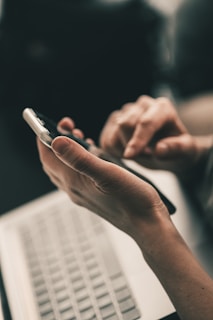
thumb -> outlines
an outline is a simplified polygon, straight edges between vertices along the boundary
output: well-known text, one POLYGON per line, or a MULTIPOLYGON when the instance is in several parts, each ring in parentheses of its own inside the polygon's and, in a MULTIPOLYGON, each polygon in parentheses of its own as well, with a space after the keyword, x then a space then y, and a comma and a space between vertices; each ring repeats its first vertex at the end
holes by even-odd
POLYGON ((155 148, 154 152, 156 157, 169 160, 186 155, 190 155, 194 153, 194 145, 192 142, 192 140, 188 134, 182 134, 184 135, 178 136, 168 137, 160 140, 156 145, 155 148))
POLYGON ((52 149, 56 156, 66 165, 70 168, 79 173, 79 175, 83 175, 85 179, 78 177, 85 181, 80 181, 80 185, 82 182, 82 188, 91 188, 91 184, 87 184, 86 178, 92 181, 96 188, 104 195, 116 196, 118 200, 122 198, 122 202, 126 197, 127 204, 136 204, 139 198, 139 203, 141 203, 141 196, 144 201, 144 205, 149 207, 153 205, 152 202, 155 201, 159 202, 159 197, 156 197, 157 193, 150 184, 140 179, 130 172, 112 163, 99 158, 95 155, 89 152, 76 142, 66 137, 61 136, 54 139, 52 143, 52 149), (143 191, 141 194, 141 187, 143 191))
POLYGON ((105 172, 110 172, 105 168, 111 164, 100 159, 96 156, 89 152, 77 143, 69 138, 65 137, 58 137, 53 140, 52 145, 52 149, 56 156, 66 165, 76 171, 88 177, 93 180, 98 184, 105 179, 105 172))

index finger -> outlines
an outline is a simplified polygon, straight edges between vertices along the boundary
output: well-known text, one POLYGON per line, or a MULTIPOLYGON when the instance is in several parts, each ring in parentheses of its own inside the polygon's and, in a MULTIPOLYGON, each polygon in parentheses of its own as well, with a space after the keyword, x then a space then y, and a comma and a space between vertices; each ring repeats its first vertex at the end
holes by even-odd
MULTIPOLYGON (((149 106, 139 118, 135 127, 133 134, 126 147, 124 153, 124 157, 130 158, 135 156, 142 152, 149 144, 152 139, 157 132, 164 127, 169 123, 178 130, 176 127, 176 120, 177 116, 175 117, 176 112, 174 108, 168 99, 162 99, 150 100, 149 106)), ((171 134, 168 130, 168 135, 171 134)))

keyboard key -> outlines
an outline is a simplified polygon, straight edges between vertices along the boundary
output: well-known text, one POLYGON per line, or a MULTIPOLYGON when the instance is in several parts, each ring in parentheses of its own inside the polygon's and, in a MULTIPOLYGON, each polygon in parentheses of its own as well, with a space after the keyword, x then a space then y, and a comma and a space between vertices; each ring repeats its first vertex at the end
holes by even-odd
POLYGON ((112 300, 109 294, 105 294, 107 295, 101 297, 97 299, 98 306, 101 308, 109 305, 112 303, 112 300))
POLYGON ((72 287, 74 291, 78 291, 84 288, 85 286, 84 280, 80 278, 81 279, 78 279, 72 283, 72 287))
POLYGON ((55 292, 59 292, 65 290, 65 285, 64 280, 64 279, 57 282, 54 283, 54 281, 52 284, 55 292))
POLYGON ((97 278, 99 276, 100 277, 101 276, 101 272, 99 268, 94 268, 89 271, 89 275, 92 281, 93 281, 93 279, 97 278))
POLYGON ((66 290, 62 290, 64 291, 55 292, 55 296, 57 301, 60 303, 62 301, 69 299, 69 296, 66 290))
POLYGON ((34 288, 35 292, 36 295, 39 296, 43 294, 48 293, 46 286, 46 285, 47 284, 43 283, 39 286, 34 288))
POLYGON ((81 270, 80 272, 79 268, 75 270, 70 274, 70 277, 73 282, 74 281, 80 280, 82 277, 81 270))
POLYGON ((96 319, 96 317, 94 309, 92 307, 86 310, 82 311, 81 311, 80 315, 80 319, 83 320, 89 320, 96 319))
POLYGON ((105 284, 105 282, 102 275, 100 275, 92 279, 91 280, 93 288, 98 288, 96 287, 104 286, 105 284))
POLYGON ((86 288, 84 288, 80 290, 75 293, 76 300, 79 301, 86 299, 88 296, 88 294, 86 288))
POLYGON ((78 306, 78 307, 81 312, 86 310, 90 308, 91 308, 92 303, 89 297, 88 297, 83 300, 79 301, 78 306))
POLYGON ((33 283, 35 287, 37 287, 41 286, 44 282, 44 278, 43 278, 42 274, 40 274, 35 277, 33 277, 33 283))
POLYGON ((70 309, 71 309, 71 305, 72 305, 70 297, 69 299, 64 300, 60 302, 59 301, 58 307, 60 311, 60 312, 64 312, 70 309))
POLYGON ((58 211, 57 207, 52 208, 52 213, 41 213, 42 219, 37 219, 38 223, 34 223, 30 221, 29 225, 26 225, 24 231, 26 236, 22 238, 25 248, 35 293, 42 320, 95 320, 99 319, 104 320, 135 320, 140 318, 140 314, 137 309, 119 263, 105 232, 100 217, 86 213, 82 215, 76 210, 74 215, 69 211, 69 207, 63 204, 58 211), (113 302, 115 297, 118 302, 113 302), (119 305, 120 311, 117 310, 119 305))
POLYGON ((104 284, 104 286, 101 286, 94 288, 94 292, 96 297, 99 298, 107 294, 108 292, 107 288, 104 284))
POLYGON ((104 319, 108 318, 108 317, 113 315, 117 313, 116 312, 113 304, 111 304, 113 303, 109 304, 101 308, 100 310, 102 318, 104 319))
POLYGON ((120 318, 117 314, 113 314, 113 315, 108 316, 106 320, 120 320, 120 318))
POLYGON ((126 287, 125 287, 121 289, 120 290, 115 292, 116 296, 116 297, 119 302, 124 300, 130 297, 131 295, 131 294, 128 288, 126 287))
POLYGON ((74 311, 71 307, 70 309, 62 313, 61 314, 61 319, 64 320, 75 320, 76 318, 74 311))
POLYGON ((40 307, 40 313, 42 316, 47 315, 51 313, 52 313, 52 306, 50 302, 49 302, 42 304, 40 307))
POLYGON ((135 306, 135 304, 132 298, 129 298, 119 303, 119 306, 122 313, 129 310, 133 309, 135 306))
POLYGON ((132 309, 124 313, 123 314, 123 320, 135 320, 140 318, 140 312, 136 309, 132 309))
POLYGON ((118 276, 112 279, 112 284, 115 291, 119 290, 126 287, 126 280, 122 275, 118 275, 118 276))
POLYGON ((48 313, 50 314, 42 315, 41 318, 43 320, 56 320, 56 318, 53 312, 48 313))
POLYGON ((39 305, 41 305, 48 302, 49 301, 50 301, 49 293, 47 291, 43 293, 37 297, 37 301, 39 305))

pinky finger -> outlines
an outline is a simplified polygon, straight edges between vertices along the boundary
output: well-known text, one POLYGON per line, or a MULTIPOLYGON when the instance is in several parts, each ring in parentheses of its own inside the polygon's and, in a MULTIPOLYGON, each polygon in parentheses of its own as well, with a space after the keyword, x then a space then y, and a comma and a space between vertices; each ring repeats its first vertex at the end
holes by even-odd
POLYGON ((72 134, 77 137, 81 139, 85 138, 84 137, 84 135, 83 131, 77 128, 76 128, 72 130, 72 134))
POLYGON ((89 138, 87 138, 86 141, 88 143, 91 145, 95 145, 95 143, 93 139, 89 138))
POLYGON ((64 134, 68 134, 68 133, 72 132, 75 127, 75 123, 74 122, 71 118, 67 117, 65 117, 59 121, 57 127, 58 131, 64 134))

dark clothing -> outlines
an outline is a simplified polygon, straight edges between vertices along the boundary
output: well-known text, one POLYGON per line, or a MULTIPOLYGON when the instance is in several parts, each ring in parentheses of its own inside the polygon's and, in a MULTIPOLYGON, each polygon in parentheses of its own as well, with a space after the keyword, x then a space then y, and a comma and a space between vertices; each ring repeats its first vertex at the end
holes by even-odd
POLYGON ((213 9, 213 0, 185 0, 177 12, 174 23, 175 27, 172 42, 173 46, 174 62, 170 76, 173 85, 180 98, 187 98, 191 96, 198 95, 213 90, 213 9))
POLYGON ((200 205, 206 221, 213 229, 213 146, 212 148, 209 152, 205 164, 204 162, 204 167, 201 173, 201 182, 196 184, 195 189, 195 195, 200 205))

